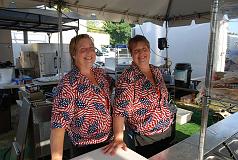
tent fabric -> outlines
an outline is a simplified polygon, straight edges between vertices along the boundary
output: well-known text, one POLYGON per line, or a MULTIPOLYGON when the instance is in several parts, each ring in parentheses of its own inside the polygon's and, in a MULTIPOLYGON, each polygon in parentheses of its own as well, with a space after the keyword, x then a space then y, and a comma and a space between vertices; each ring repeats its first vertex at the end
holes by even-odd
MULTIPOLYGON (((93 19, 106 20, 119 21, 123 19, 130 23, 139 24, 146 22, 151 22, 157 24, 162 25, 165 20, 169 20, 169 26, 176 26, 187 25, 191 23, 191 19, 195 19, 195 21, 199 23, 208 22, 210 18, 210 0, 64 0, 64 5, 74 11, 79 13, 81 15, 88 17, 88 19, 93 19)), ((0 7, 27 8, 33 7, 41 5, 53 5, 57 0, 52 1, 48 0, 0 0, 0 7)))
POLYGON ((104 0, 89 0, 91 1, 85 0, 67 0, 67 4, 73 8, 74 10, 78 10, 79 14, 86 15, 89 17, 95 14, 97 19, 119 21, 123 19, 131 23, 138 23, 140 24, 146 22, 150 22, 161 25, 165 20, 169 20, 169 26, 174 26, 189 25, 192 19, 199 23, 210 22, 210 6, 211 8, 210 0, 165 0, 104 0))
MULTIPOLYGON (((212 0, 0 0, 0 7, 5 7, 28 8, 37 6, 42 5, 53 6, 58 3, 63 1, 63 6, 67 7, 76 12, 81 16, 84 16, 84 19, 91 19, 106 20, 119 21, 123 19, 130 23, 139 24, 146 22, 151 22, 157 24, 162 25, 165 20, 169 21, 169 26, 182 26, 191 24, 191 20, 195 20, 196 24, 208 22, 210 21, 210 16, 211 4, 212 0)), ((237 5, 237 0, 221 0, 222 3, 227 3, 230 7, 235 2, 237 5)))

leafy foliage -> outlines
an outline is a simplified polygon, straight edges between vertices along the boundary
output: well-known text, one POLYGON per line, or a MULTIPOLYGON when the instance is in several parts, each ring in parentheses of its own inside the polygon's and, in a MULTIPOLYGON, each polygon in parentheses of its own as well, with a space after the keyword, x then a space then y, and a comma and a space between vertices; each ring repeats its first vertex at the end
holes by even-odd
POLYGON ((104 31, 109 34, 110 34, 110 43, 113 47, 114 46, 117 44, 127 44, 128 41, 131 36, 131 27, 133 26, 128 23, 124 22, 124 20, 122 20, 119 22, 105 21, 103 27, 104 31))

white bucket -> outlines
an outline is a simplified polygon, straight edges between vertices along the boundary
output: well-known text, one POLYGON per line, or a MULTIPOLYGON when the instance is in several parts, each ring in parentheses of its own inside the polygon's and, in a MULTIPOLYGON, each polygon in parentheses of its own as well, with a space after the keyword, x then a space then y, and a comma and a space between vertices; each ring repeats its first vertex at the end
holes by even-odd
POLYGON ((11 83, 13 76, 13 68, 0 68, 0 84, 2 84, 11 83))

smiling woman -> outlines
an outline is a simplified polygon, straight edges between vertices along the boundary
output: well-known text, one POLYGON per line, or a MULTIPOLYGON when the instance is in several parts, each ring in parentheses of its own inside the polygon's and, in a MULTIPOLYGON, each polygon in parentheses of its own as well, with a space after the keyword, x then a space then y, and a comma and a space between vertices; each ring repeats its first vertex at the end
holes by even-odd
POLYGON ((130 149, 134 149, 138 153, 148 158, 168 146, 171 139, 168 137, 172 136, 171 131, 173 127, 175 113, 173 112, 168 103, 168 92, 161 74, 159 68, 150 64, 149 65, 150 55, 150 46, 148 40, 143 36, 137 35, 128 41, 128 48, 131 54, 133 61, 131 65, 122 73, 117 82, 114 102, 113 111, 113 125, 114 141, 104 148, 105 153, 115 154, 117 148, 121 148, 125 150, 127 145, 130 149), (125 133, 123 133, 124 123, 126 127, 125 133), (164 143, 160 143, 162 139, 164 143))
POLYGON ((106 145, 111 138, 112 132, 112 122, 110 100, 111 91, 114 84, 112 78, 106 75, 102 69, 92 67, 94 62, 95 62, 96 56, 94 44, 90 36, 86 34, 82 34, 72 38, 70 45, 70 53, 72 60, 73 58, 74 65, 73 69, 63 77, 54 94, 54 101, 52 110, 51 125, 51 151, 52 159, 62 158, 64 134, 66 131, 71 139, 73 147, 74 157, 106 145))

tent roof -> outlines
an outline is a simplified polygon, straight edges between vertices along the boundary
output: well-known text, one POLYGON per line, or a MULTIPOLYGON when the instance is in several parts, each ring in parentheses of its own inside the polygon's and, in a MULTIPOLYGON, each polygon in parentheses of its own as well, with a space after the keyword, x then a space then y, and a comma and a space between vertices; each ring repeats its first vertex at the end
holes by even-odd
MULTIPOLYGON (((164 21, 168 21, 170 26, 182 26, 191 24, 191 20, 195 20, 196 24, 210 22, 211 3, 214 0, 89 0, 65 0, 66 4, 72 8, 77 11, 82 15, 86 15, 88 17, 95 14, 97 19, 119 21, 122 19, 124 19, 132 23, 137 23, 150 22, 161 25, 164 21)), ((238 4, 237 0, 219 0, 220 8, 221 12, 225 11, 227 12, 231 11, 233 15, 238 16, 238 4), (235 13, 234 12, 234 8, 236 8, 235 13), (233 10, 230 10, 231 7, 233 10)))
MULTIPOLYGON (((189 25, 191 22, 191 20, 195 20, 196 23, 202 23, 210 21, 210 16, 211 4, 212 0, 23 0, 0 0, 0 7, 8 7, 10 6, 18 8, 26 8, 33 7, 39 5, 43 5, 52 6, 57 3, 61 2, 64 6, 68 7, 72 10, 77 12, 81 15, 88 17, 88 19, 94 19, 120 21, 122 18, 131 23, 136 23, 151 22, 157 24, 162 24, 165 20, 169 20, 169 26, 178 26, 189 25), (14 3, 11 2, 14 1, 14 3)), ((230 3, 228 4, 236 3, 237 6, 237 0, 224 0, 220 3, 230 3)))
POLYGON ((134 23, 152 22, 156 24, 162 24, 166 20, 170 20, 170 26, 181 25, 187 25, 191 23, 191 19, 194 19, 198 23, 202 23, 210 21, 210 0, 149 0, 99 0, 65 0, 66 5, 70 6, 73 10, 77 11, 81 14, 89 17, 95 14, 97 19, 119 21, 122 19, 124 19, 129 22, 134 23))
MULTIPOLYGON (((89 0, 64 0, 66 6, 71 8, 72 10, 76 11, 82 15, 93 18, 92 15, 96 15, 96 18, 102 20, 107 20, 120 21, 122 18, 131 23, 135 23, 152 22, 156 24, 162 24, 166 20, 170 20, 170 26, 183 25, 187 25, 191 23, 191 19, 193 19, 198 23, 208 22, 210 18, 210 0, 89 0)), ((6 7, 27 8, 45 4, 46 5, 53 5, 63 0, 0 0, 0 7, 6 7)))

